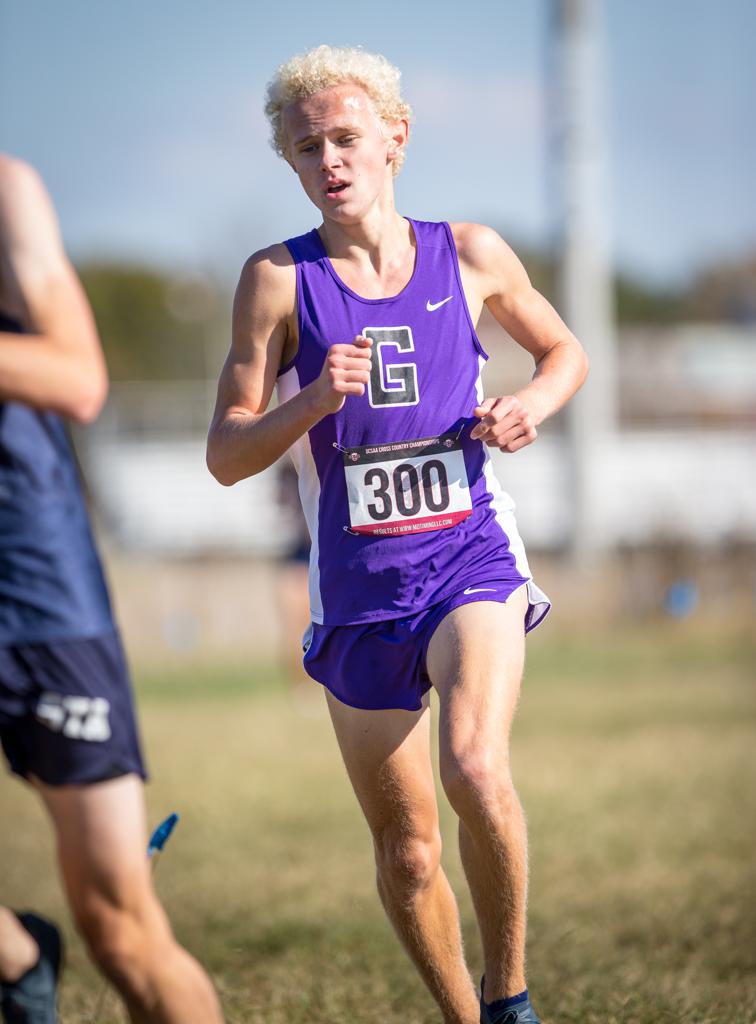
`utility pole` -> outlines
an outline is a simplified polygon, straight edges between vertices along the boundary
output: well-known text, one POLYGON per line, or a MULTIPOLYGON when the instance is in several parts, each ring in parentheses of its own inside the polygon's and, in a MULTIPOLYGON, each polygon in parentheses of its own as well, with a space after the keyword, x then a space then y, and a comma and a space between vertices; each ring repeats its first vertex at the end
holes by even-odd
POLYGON ((552 141, 550 149, 555 168, 558 220, 559 305, 565 320, 586 349, 591 365, 589 380, 567 409, 570 462, 570 554, 583 565, 592 562, 612 540, 602 510, 602 466, 609 459, 617 423, 616 366, 613 285, 609 246, 606 145, 602 101, 605 91, 601 61, 603 42, 600 32, 601 0, 551 0, 550 76, 552 141))

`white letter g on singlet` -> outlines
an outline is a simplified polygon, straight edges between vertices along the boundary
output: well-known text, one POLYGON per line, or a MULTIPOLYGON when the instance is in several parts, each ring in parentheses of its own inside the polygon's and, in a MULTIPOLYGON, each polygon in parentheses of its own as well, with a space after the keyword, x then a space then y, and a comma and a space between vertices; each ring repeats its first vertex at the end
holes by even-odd
POLYGON ((374 343, 369 390, 369 399, 371 407, 376 408, 394 406, 409 406, 418 404, 419 398, 417 379, 417 365, 413 362, 391 363, 383 362, 386 349, 395 349, 399 352, 414 352, 414 344, 411 328, 407 326, 396 327, 364 328, 362 332, 364 336, 372 339, 374 343))

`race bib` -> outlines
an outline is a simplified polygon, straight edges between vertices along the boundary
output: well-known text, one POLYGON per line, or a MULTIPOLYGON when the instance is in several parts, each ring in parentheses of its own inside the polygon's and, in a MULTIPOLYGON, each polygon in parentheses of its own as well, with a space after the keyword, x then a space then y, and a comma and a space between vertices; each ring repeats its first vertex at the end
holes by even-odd
POLYGON ((359 534, 398 535, 450 528, 472 515, 472 506, 469 486, 461 443, 454 434, 362 447, 342 448, 349 506, 351 531, 359 534))

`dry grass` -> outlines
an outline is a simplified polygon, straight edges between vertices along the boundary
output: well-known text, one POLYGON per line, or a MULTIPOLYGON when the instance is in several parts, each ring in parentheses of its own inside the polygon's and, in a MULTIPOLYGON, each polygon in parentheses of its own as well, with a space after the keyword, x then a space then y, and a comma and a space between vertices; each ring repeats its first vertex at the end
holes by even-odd
MULTIPOLYGON (((667 626, 613 636, 588 636, 566 643, 553 629, 534 639, 515 739, 515 769, 531 832, 530 987, 542 1015, 551 1024, 664 1024, 754 1024, 756 1013, 754 710, 756 703, 754 642, 736 633, 667 626)), ((155 780, 147 791, 152 821, 177 808, 183 819, 160 865, 156 881, 180 937, 207 965, 219 986, 230 1024, 277 1024, 302 1019, 318 1024, 434 1024, 440 1019, 389 930, 374 894, 370 844, 319 701, 304 710, 285 695, 273 671, 199 668, 171 674, 137 673, 146 743, 155 780)), ((51 870, 52 846, 40 809, 21 787, 9 781, 0 788, 2 900, 33 905, 65 922, 71 952, 61 1000, 64 1024, 88 1023, 99 984, 72 930, 51 870)), ((480 950, 454 844, 454 820, 445 813, 446 865, 460 899, 471 967, 479 972, 480 950)), ((113 997, 98 1024, 121 1020, 113 997)))

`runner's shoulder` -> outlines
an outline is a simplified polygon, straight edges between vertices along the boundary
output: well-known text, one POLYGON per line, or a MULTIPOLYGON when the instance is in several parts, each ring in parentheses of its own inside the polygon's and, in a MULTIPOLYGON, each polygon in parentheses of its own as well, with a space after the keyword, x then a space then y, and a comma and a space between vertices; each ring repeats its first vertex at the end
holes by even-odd
POLYGON ((524 268, 512 249, 496 230, 485 225, 468 222, 450 223, 460 264, 486 283, 493 291, 498 292, 509 287, 518 288, 526 280, 524 268))
POLYGON ((33 184, 38 187, 41 183, 41 178, 33 166, 22 159, 0 151, 0 184, 3 188, 15 186, 33 184))
POLYGON ((458 256, 475 269, 483 269, 490 264, 491 260, 504 261, 517 258, 513 251, 496 230, 486 225, 470 222, 451 222, 450 226, 458 252, 458 256))
POLYGON ((40 175, 32 165, 21 159, 5 153, 0 153, 0 224, 4 227, 15 223, 21 217, 42 204, 49 202, 44 184, 40 175))
POLYGON ((276 243, 259 250, 250 255, 243 265, 237 290, 237 301, 261 303, 273 313, 278 313, 283 316, 289 315, 296 306, 296 274, 294 262, 288 248, 282 243, 276 243))

